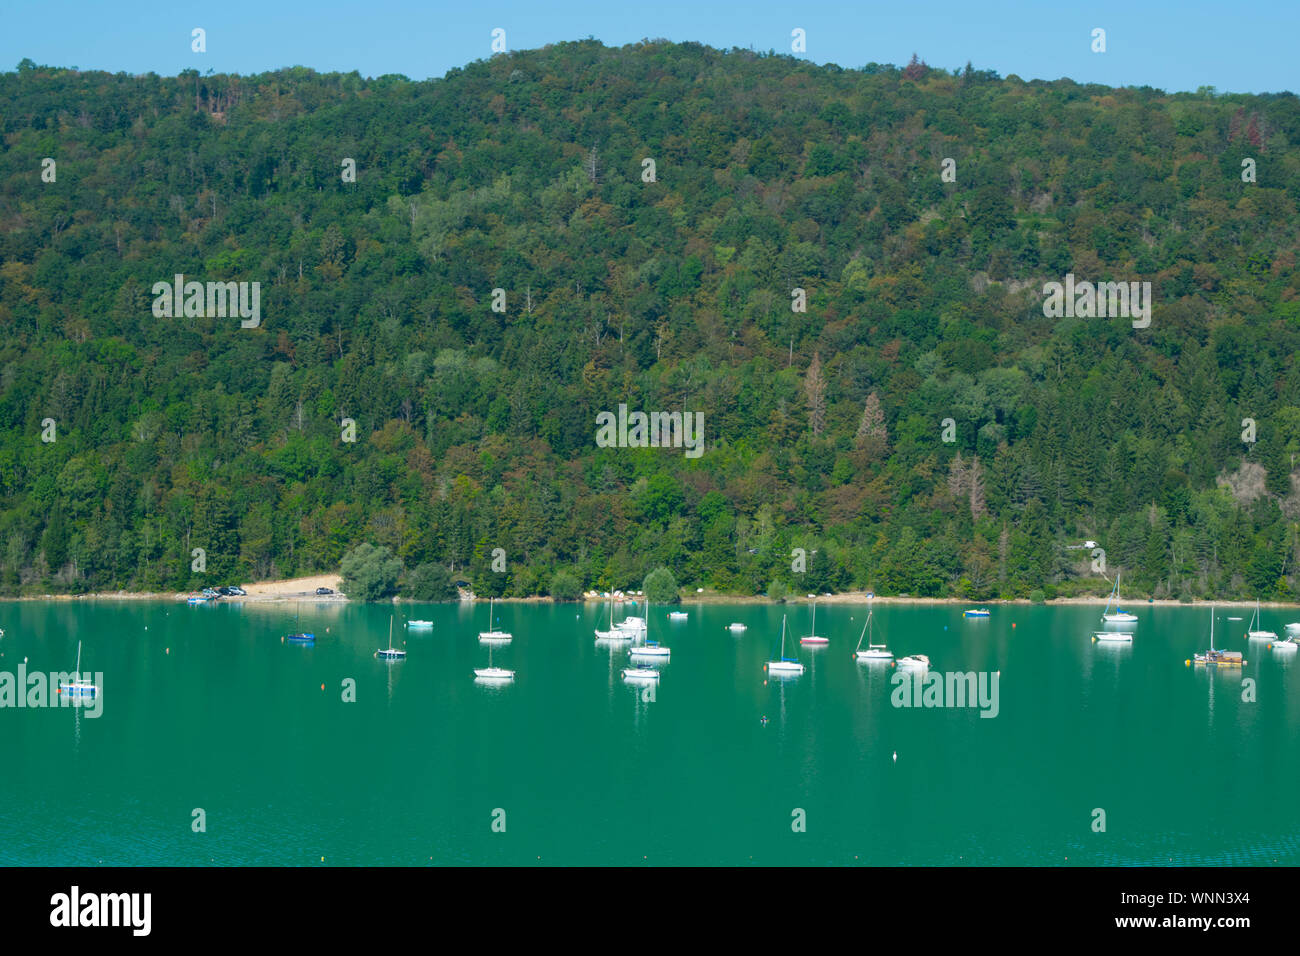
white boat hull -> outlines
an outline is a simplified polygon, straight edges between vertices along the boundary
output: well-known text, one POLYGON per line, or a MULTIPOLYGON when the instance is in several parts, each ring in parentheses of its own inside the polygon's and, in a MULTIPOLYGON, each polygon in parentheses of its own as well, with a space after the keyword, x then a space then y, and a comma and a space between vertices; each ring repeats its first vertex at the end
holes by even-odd
POLYGON ((505 632, 480 632, 479 637, 479 641, 484 642, 507 643, 512 640, 512 634, 505 632))
POLYGON ((658 671, 642 668, 625 668, 622 672, 623 680, 634 681, 658 681, 661 675, 658 671))
POLYGON ((1277 640, 1278 636, 1275 633, 1267 631, 1250 631, 1247 635, 1248 639, 1253 640, 1277 640))
POLYGON ((1108 624, 1115 624, 1119 625, 1126 624, 1136 624, 1138 620, 1137 616, 1129 613, 1112 613, 1103 615, 1103 621, 1108 624))
POLYGON ((914 655, 899 659, 897 662, 898 667, 921 669, 927 669, 930 664, 929 659, 922 655, 914 655))
POLYGON ((728 626, 729 630, 733 632, 744 632, 747 628, 747 626, 742 624, 733 623, 728 626))
POLYGON ((670 649, 661 647, 635 647, 630 649, 630 655, 635 658, 656 658, 661 659, 670 657, 670 649))
POLYGON ((1121 632, 1095 632, 1093 639, 1095 641, 1102 642, 1131 643, 1134 637, 1130 634, 1121 632))
POLYGON ((805 669, 803 664, 795 662, 774 661, 767 664, 768 672, 772 674, 803 674, 805 669))
POLYGON ((515 671, 500 668, 490 667, 489 668, 477 669, 474 672, 476 679, 487 680, 513 680, 515 676, 515 671))
POLYGON ((859 661, 886 661, 893 660, 893 655, 891 652, 875 651, 859 651, 855 654, 859 661))

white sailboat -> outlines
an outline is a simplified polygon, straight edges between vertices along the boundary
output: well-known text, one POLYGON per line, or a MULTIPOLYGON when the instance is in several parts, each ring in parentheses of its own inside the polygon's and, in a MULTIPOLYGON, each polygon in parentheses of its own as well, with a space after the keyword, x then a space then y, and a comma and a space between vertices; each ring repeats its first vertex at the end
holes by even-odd
POLYGON ((492 656, 493 646, 490 642, 489 647, 489 667, 476 669, 474 672, 476 680, 495 681, 504 681, 513 680, 515 676, 515 671, 496 667, 492 665, 492 656))
POLYGON ((512 641, 512 635, 511 633, 494 629, 494 598, 490 598, 489 626, 489 630, 478 634, 480 642, 487 642, 506 643, 512 641))
POLYGON ((816 599, 813 595, 812 604, 812 633, 801 638, 801 644, 808 645, 815 645, 819 646, 828 644, 828 639, 824 637, 820 637, 815 634, 816 599))
POLYGON ((1131 613, 1124 612, 1120 606, 1119 589, 1121 572, 1117 571, 1115 583, 1102 618, 1103 623, 1121 625, 1136 624, 1138 620, 1137 616, 1131 613), (1115 602, 1115 612, 1110 612, 1111 602, 1115 602))
POLYGON ((96 697, 99 688, 92 681, 83 679, 80 672, 81 642, 79 640, 76 668, 71 682, 60 682, 59 688, 60 693, 68 695, 72 699, 83 699, 96 697))
POLYGON ((893 660, 893 655, 884 644, 877 645, 868 641, 868 647, 865 651, 861 649, 862 641, 866 636, 871 625, 874 611, 869 612, 867 620, 864 624, 863 631, 855 651, 855 656, 858 661, 884 661, 893 660))
POLYGON ((1257 598, 1257 605, 1255 613, 1248 628, 1247 638, 1251 640, 1276 640, 1278 636, 1274 632, 1266 630, 1259 629, 1260 619, 1260 605, 1257 598))
POLYGON ((388 648, 380 648, 375 652, 375 656, 383 660, 392 661, 404 660, 407 652, 403 649, 395 649, 392 645, 392 631, 393 619, 390 614, 390 623, 388 644, 388 648))
POLYGON ((784 646, 786 627, 786 615, 783 615, 783 620, 781 640, 781 650, 779 659, 769 661, 764 665, 769 674, 804 674, 804 665, 796 659, 784 657, 784 646))
POLYGON ((611 600, 610 607, 610 624, 609 629, 603 631, 598 629, 594 630, 596 642, 602 642, 623 641, 632 639, 633 634, 631 628, 617 628, 613 622, 614 604, 611 600))
MULTIPOLYGON (((657 642, 648 640, 648 623, 641 632, 643 643, 639 644, 634 643, 629 652, 632 659, 667 660, 670 656, 670 648, 660 646, 657 642)), ((649 605, 647 600, 647 617, 645 621, 649 619, 649 605)))

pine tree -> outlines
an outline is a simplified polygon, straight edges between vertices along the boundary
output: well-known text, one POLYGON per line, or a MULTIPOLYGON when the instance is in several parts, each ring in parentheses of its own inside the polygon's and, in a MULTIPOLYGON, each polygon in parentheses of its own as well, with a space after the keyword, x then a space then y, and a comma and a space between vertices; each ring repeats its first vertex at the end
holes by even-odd
POLYGON ((876 392, 872 392, 866 400, 860 423, 855 436, 855 442, 857 446, 866 450, 871 458, 884 457, 888 452, 888 431, 885 421, 885 416, 876 392))

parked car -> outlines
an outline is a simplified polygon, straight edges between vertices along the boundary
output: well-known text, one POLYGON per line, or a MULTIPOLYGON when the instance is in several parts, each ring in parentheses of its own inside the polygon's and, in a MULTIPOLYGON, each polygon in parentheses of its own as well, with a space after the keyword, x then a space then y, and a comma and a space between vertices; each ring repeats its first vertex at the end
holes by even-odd
POLYGON ((318 587, 315 592, 318 595, 327 595, 336 593, 332 589, 325 587, 318 587))
POLYGON ((225 589, 229 595, 235 595, 244 596, 247 592, 239 586, 230 586, 225 589))
POLYGON ((210 588, 204 588, 201 594, 210 599, 214 599, 222 596, 216 589, 210 588))

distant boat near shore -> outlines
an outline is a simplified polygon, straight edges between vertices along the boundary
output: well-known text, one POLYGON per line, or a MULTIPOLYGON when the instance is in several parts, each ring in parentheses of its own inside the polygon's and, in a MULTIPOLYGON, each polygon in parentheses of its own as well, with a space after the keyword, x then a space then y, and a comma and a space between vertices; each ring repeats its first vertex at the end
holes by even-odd
POLYGON ((987 618, 991 617, 990 611, 986 608, 982 608, 980 609, 967 609, 963 612, 965 617, 970 618, 987 618))

